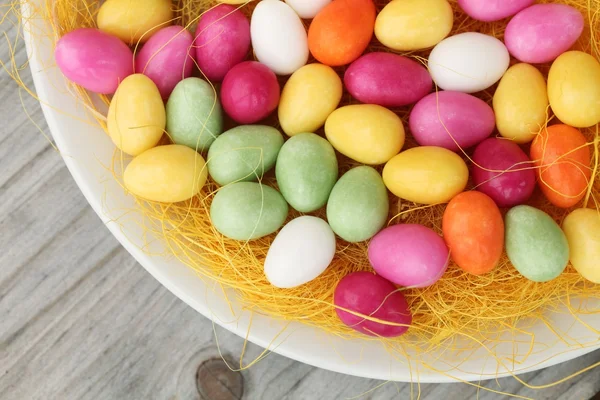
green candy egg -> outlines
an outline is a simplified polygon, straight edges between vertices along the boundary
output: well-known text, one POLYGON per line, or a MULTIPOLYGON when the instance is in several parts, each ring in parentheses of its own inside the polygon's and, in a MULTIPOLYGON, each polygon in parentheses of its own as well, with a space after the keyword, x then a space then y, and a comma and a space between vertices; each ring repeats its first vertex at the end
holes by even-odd
POLYGON ((192 77, 185 79, 178 83, 169 98, 166 105, 166 129, 174 143, 184 145, 199 151, 206 151, 214 141, 223 131, 223 120, 222 109, 215 92, 209 83, 201 79, 192 77))
POLYGON ((236 181, 255 181, 274 166, 279 152, 284 142, 282 134, 273 127, 261 125, 243 125, 232 129, 219 136, 210 147, 208 154, 208 171, 213 180, 223 186, 236 181))
POLYGON ((243 241, 257 239, 268 235, 278 230, 284 223, 288 214, 288 205, 280 193, 270 187, 253 182, 239 182, 231 184, 220 189, 215 196, 212 202, 210 211, 211 221, 213 225, 221 234, 232 239, 243 241))
POLYGON ((291 206, 299 212, 312 212, 324 206, 328 199, 331 191, 336 182, 338 175, 338 165, 334 149, 328 141, 313 133, 302 133, 294 136, 287 141, 280 150, 276 165, 276 176, 280 191, 291 206))
POLYGON ((327 219, 334 232, 343 239, 349 242, 358 242, 367 240, 374 236, 385 225, 389 211, 389 203, 387 190, 379 173, 373 168, 366 166, 360 166, 350 170, 341 177, 332 190, 327 205, 327 219))
POLYGON ((512 208, 507 214, 505 220, 505 227, 506 249, 508 257, 517 270, 526 278, 536 282, 547 282, 557 277, 564 271, 569 259, 569 248, 567 239, 560 227, 549 215, 538 209, 524 205, 512 208))

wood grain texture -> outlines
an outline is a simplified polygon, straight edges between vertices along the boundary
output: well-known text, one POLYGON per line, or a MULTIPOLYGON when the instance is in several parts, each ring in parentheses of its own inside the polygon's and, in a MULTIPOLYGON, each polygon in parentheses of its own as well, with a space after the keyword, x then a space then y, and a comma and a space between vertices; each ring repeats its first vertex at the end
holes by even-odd
MULTIPOLYGON (((196 379, 198 366, 204 361, 218 356, 212 323, 179 300, 157 282, 119 245, 85 201, 57 153, 26 116, 21 105, 20 94, 32 119, 45 130, 44 118, 36 101, 25 94, 3 73, 0 77, 0 323, 0 396, 1 400, 57 399, 200 399, 196 379)), ((242 372, 244 399, 340 399, 358 396, 379 386, 382 382, 336 374, 272 354, 251 369, 242 372)), ((537 399, 589 399, 600 390, 600 368, 551 389, 534 391, 509 378, 484 383, 485 387, 537 399)), ((504 397, 464 384, 422 384, 419 398, 429 400, 499 399, 504 397)), ((600 351, 579 359, 522 377, 529 383, 539 385, 553 381, 600 360, 600 351)), ((388 383, 360 397, 366 399, 406 399, 417 396, 419 389, 416 385, 388 383)), ((237 362, 244 340, 222 329, 216 328, 222 351, 237 362)), ((251 360, 262 352, 257 346, 248 345, 246 360, 251 360)), ((8 46, 0 43, 0 60, 8 60, 8 46)), ((33 86, 27 69, 21 72, 26 85, 33 86)), ((17 54, 18 62, 25 62, 24 48, 20 47, 17 54)), ((14 29, 7 34, 14 37, 14 29)))

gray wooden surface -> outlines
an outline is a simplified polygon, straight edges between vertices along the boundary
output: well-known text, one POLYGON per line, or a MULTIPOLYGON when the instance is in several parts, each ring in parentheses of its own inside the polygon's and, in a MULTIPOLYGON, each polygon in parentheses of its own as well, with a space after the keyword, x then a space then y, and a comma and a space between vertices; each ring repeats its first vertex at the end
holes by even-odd
MULTIPOLYGON (((26 116, 20 98, 31 117, 42 129, 46 129, 42 113, 36 101, 25 94, 2 72, 0 76, 0 400, 52 399, 201 399, 196 382, 197 367, 204 361, 217 356, 212 324, 161 286, 119 245, 85 201, 57 153, 26 116)), ((309 366, 273 354, 243 374, 243 399, 339 399, 356 397, 378 386, 382 382, 341 375, 309 366)), ((600 368, 551 389, 532 392, 510 378, 484 383, 487 387, 537 399, 589 399, 600 390, 600 368)), ((503 397, 463 384, 422 384, 420 399, 497 399, 503 397)), ((538 385, 553 381, 600 360, 600 351, 568 363, 524 376, 528 382, 538 385)), ((409 399, 410 385, 389 383, 361 397, 365 399, 409 399)), ((241 338, 217 328, 222 351, 236 361, 244 344, 241 338)), ((9 57, 6 43, 0 44, 0 60, 6 63, 9 57)), ((247 359, 257 356, 262 349, 250 344, 247 359)), ((26 68, 22 73, 24 82, 32 88, 29 72, 26 68)), ((18 47, 18 62, 25 61, 24 49, 18 47)), ((235 398, 231 392, 223 391, 230 396, 212 398, 235 398)), ((210 371, 201 376, 216 375, 210 371)))

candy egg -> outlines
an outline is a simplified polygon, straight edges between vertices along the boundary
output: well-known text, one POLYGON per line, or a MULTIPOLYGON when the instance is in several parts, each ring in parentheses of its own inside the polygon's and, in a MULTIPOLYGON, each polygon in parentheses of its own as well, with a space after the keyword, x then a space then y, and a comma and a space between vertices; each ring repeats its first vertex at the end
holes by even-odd
POLYGON ((186 146, 176 145, 166 145, 150 149, 142 153, 133 159, 126 168, 123 175, 124 184, 127 190, 137 196, 152 201, 170 203, 187 200, 198 194, 206 182, 207 172, 204 159, 201 155, 186 146))
POLYGON ((167 99, 177 84, 182 80, 191 76, 193 70, 194 62, 193 58, 190 54, 193 41, 192 35, 181 26, 171 26, 160 30, 150 38, 137 54, 135 60, 135 68, 136 72, 146 75, 155 83, 159 90, 163 99, 167 99))
POLYGON ((350 170, 341 177, 332 189, 327 206, 327 219, 334 232, 343 239, 349 242, 358 242, 367 240, 374 236, 386 223, 389 212, 389 202, 386 188, 380 175, 375 169, 365 166, 360 166, 350 170))
POLYGON ((151 38, 154 33, 170 24, 174 17, 172 7, 171 0, 129 0, 125 2, 121 0, 106 0, 99 9, 97 17, 97 24, 99 29, 112 35, 116 36, 128 44, 135 44, 139 41, 144 42, 151 38))
POLYGON ((253 12, 251 20, 251 36, 252 46, 257 59, 279 75, 289 75, 307 63, 309 54, 307 34, 302 21, 290 6, 278 0, 264 0, 259 2, 253 12))
POLYGON ((468 191, 458 195, 451 200, 446 209, 443 216, 442 226, 444 239, 450 250, 451 256, 457 265, 467 272, 477 275, 485 274, 491 271, 497 266, 502 255, 504 243, 504 224, 502 214, 492 199, 483 193, 475 191, 468 191))
POLYGON ((536 1, 534 0, 458 0, 458 4, 466 14, 475 19, 486 22, 497 21, 509 17, 530 6, 536 1))
POLYGON ((597 210, 583 208, 575 210, 568 215, 563 222, 562 228, 566 236, 570 250, 570 261, 574 268, 586 279, 594 283, 600 283, 600 264, 597 263, 600 258, 600 217, 597 210))
POLYGON ((583 31, 584 25, 584 18, 578 10, 565 4, 536 4, 521 11, 508 23, 504 36, 504 41, 511 55, 521 61, 529 63, 545 63, 551 61, 569 49, 577 40, 583 31))
POLYGON ((352 96, 363 103, 376 104, 386 107, 397 107, 415 103, 432 90, 432 79, 425 67, 413 60, 392 53, 374 52, 365 55, 354 61, 346 71, 344 77, 344 85, 352 96))
POLYGON ((396 284, 403 286, 420 288, 432 285, 438 281, 446 270, 449 262, 449 251, 443 239, 432 230, 424 226, 415 224, 402 224, 389 227, 380 232, 371 240, 368 250, 369 261, 378 274, 396 284))
POLYGON ((285 1, 301 18, 306 19, 311 19, 315 17, 323 8, 329 4, 333 0, 285 0, 285 1))
POLYGON ((409 122, 410 130, 417 143, 426 146, 438 146, 454 151, 467 148, 477 144, 491 135, 495 126, 495 117, 492 108, 481 99, 461 92, 442 91, 429 94, 417 103, 411 112, 409 122))
POLYGON ((375 34, 378 40, 385 46, 398 51, 408 51, 424 49, 434 46, 446 37, 451 31, 453 24, 453 10, 447 0, 393 0, 383 8, 377 17, 375 25, 375 34))
POLYGON ((114 144, 125 153, 135 156, 155 146, 163 136, 166 122, 165 108, 159 91, 154 83, 146 75, 135 74, 126 78, 121 84, 111 101, 107 118, 107 131, 114 144))
POLYGON ((514 266, 525 278, 537 282, 547 282, 559 276, 564 270, 569 260, 569 245, 563 232, 553 219, 547 214, 540 210, 526 205, 521 205, 511 209, 507 214, 505 222, 506 230, 505 238, 507 255, 514 266))
POLYGON ((268 186, 253 182, 238 182, 222 187, 216 194, 212 201, 210 209, 210 218, 215 229, 223 235, 234 240, 245 241, 257 239, 273 233, 283 226, 288 214, 288 205, 279 192, 268 186))
POLYGON ((251 124, 259 121, 267 117, 277 108, 280 98, 280 87, 275 74, 267 67, 259 62, 251 61, 239 63, 228 72, 223 81, 221 88, 221 101, 225 112, 238 123, 245 124, 251 124))
POLYGON ((217 136, 223 132, 223 123, 222 110, 213 87, 205 81, 198 78, 190 77, 177 84, 166 105, 167 119, 167 131, 174 143, 185 145, 200 152, 208 149, 217 136))
POLYGON ((435 83, 442 89, 468 93, 472 93, 487 89, 499 80, 509 67, 510 57, 505 45, 494 37, 474 32, 466 32, 445 39, 435 46, 429 57, 429 70, 435 83))
POLYGON ((284 144, 279 153, 276 165, 276 177, 279 188, 284 197, 293 208, 301 212, 312 212, 324 206, 338 177, 338 164, 334 149, 326 140, 315 134, 306 133, 297 135, 291 138, 284 144))
POLYGON ((580 128, 592 126, 600 122, 600 63, 591 55, 578 51, 570 51, 559 56, 551 66, 548 77, 548 96, 552 110, 559 119, 566 124, 580 128))
POLYGON ((530 198, 535 188, 535 178, 534 165, 518 145, 511 141, 504 139, 491 138, 484 141, 476 147, 473 156, 473 180, 477 189, 492 198, 499 207, 510 207, 524 203, 530 198))
POLYGON ((294 72, 285 85, 281 94, 278 112, 280 125, 284 132, 289 136, 307 132, 314 132, 323 126, 327 118, 337 107, 342 97, 343 87, 341 80, 335 71, 331 68, 322 64, 309 64, 294 72))
POLYGON ((405 131, 401 120, 395 113, 381 106, 370 105, 351 105, 342 107, 333 112, 328 118, 325 125, 326 137, 336 150, 350 158, 364 164, 377 165, 387 162, 401 150, 405 139, 405 131))
POLYGON ((509 68, 501 80, 494 94, 493 105, 496 118, 496 123, 498 130, 502 136, 517 143, 526 143, 531 141, 545 124, 547 117, 548 100, 546 82, 540 71, 528 64, 520 63, 509 68))
POLYGON ((195 55, 199 68, 210 81, 221 81, 230 69, 244 60, 249 53, 251 41, 250 24, 245 15, 235 7, 228 5, 219 5, 205 12, 200 18, 196 32, 195 55))
POLYGON ((252 181, 262 177, 264 173, 274 167, 279 152, 284 142, 283 137, 279 131, 273 127, 260 125, 242 125, 228 131, 219 136, 210 147, 208 154, 208 171, 213 180, 223 186, 236 181, 252 181))
POLYGON ((341 279, 334 291, 334 301, 337 315, 344 324, 357 331, 370 336, 387 337, 395 337, 405 334, 412 322, 412 316, 403 294, 391 283, 382 277, 369 272, 355 272, 341 279), (365 319, 366 316, 383 322, 378 322, 365 319))
POLYGON ((392 158, 385 166, 383 172, 383 179, 386 186, 393 194, 401 198, 418 203, 429 204, 445 203, 449 201, 456 195, 464 190, 467 184, 469 173, 466 164, 455 152, 439 147, 423 146, 409 149, 392 158))
POLYGON ((335 255, 336 241, 334 233, 326 222, 319 218, 311 216, 301 216, 291 221, 282 228, 269 248, 264 265, 264 270, 267 280, 274 286, 280 288, 293 288, 313 280, 323 273, 331 263, 335 255), (289 256, 294 253, 294 257, 289 256))
POLYGON ((372 37, 375 22, 376 12, 375 6, 372 0, 335 0, 322 9, 313 20, 308 30, 308 43, 311 54, 321 63, 332 66, 339 66, 347 64, 357 59, 366 49, 372 37))
POLYGON ((60 70, 67 79, 93 92, 103 94, 111 94, 115 92, 120 82, 133 73, 133 55, 130 49, 119 39, 96 29, 88 28, 80 28, 66 34, 59 39, 55 49, 55 60, 60 70))
POLYGON ((590 151, 585 138, 580 131, 570 126, 561 124, 548 127, 542 130, 531 145, 531 157, 535 163, 539 186, 550 202, 559 207, 567 208, 576 205, 584 196, 591 178, 590 157, 590 151))

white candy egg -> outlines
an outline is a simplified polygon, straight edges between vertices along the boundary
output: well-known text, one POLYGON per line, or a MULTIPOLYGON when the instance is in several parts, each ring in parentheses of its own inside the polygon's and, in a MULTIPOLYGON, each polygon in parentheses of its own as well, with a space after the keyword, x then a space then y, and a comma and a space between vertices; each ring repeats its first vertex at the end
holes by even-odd
POLYGON ((331 0, 284 0, 292 9, 294 9, 299 16, 304 19, 311 19, 315 17, 319 11, 331 2, 331 0))
POLYGON ((335 235, 328 223, 319 218, 311 216, 302 216, 291 221, 279 232, 268 251, 264 266, 265 274, 268 280, 273 286, 281 288, 293 288, 313 280, 323 273, 330 264, 334 257, 336 246, 335 235))
POLYGON ((307 63, 309 54, 307 34, 301 19, 289 5, 279 0, 263 0, 256 6, 251 19, 251 36, 253 49, 257 59, 279 75, 289 75, 307 63))
POLYGON ((447 38, 435 46, 430 55, 428 64, 431 75, 438 87, 442 89, 467 93, 472 93, 487 89, 499 80, 509 67, 510 58, 508 50, 501 41, 491 36, 473 32, 467 32, 447 38))

